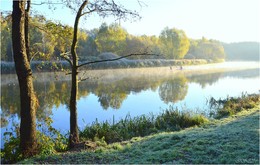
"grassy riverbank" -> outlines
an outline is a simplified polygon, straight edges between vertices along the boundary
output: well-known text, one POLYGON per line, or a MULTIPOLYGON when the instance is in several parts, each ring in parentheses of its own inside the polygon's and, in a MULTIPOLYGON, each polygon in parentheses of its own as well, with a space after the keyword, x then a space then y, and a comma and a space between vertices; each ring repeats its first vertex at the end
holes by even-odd
MULTIPOLYGON (((38 156, 19 163, 41 163, 39 164, 52 163, 56 164, 65 163, 69 163, 74 164, 79 163, 83 164, 88 163, 148 163, 183 163, 187 164, 194 163, 200 164, 209 163, 227 163, 231 164, 236 163, 242 164, 247 163, 259 164, 259 96, 252 99, 258 98, 254 104, 250 103, 251 107, 247 105, 248 97, 243 98, 239 100, 233 99, 226 99, 229 105, 233 105, 229 102, 234 102, 235 108, 234 113, 222 113, 222 110, 218 116, 219 119, 211 119, 198 127, 197 126, 174 132, 163 132, 143 137, 135 137, 130 140, 126 141, 109 144, 107 144, 103 141, 99 141, 98 147, 87 149, 86 148, 80 151, 71 151, 50 156, 38 156), (222 119, 219 115, 222 115, 222 119)), ((227 103, 222 100, 215 100, 217 104, 227 103)), ((234 106, 227 106, 226 109, 234 106)))

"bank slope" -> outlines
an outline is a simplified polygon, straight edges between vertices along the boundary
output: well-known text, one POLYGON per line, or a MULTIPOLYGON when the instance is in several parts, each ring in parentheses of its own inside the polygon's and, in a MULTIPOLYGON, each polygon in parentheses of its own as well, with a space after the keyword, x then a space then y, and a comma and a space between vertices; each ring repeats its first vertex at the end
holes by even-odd
POLYGON ((46 157, 39 156, 19 163, 53 163, 57 164, 64 163, 76 164, 95 163, 150 163, 170 163, 168 164, 177 163, 197 163, 201 164, 208 163, 225 163, 232 164, 237 163, 241 164, 248 163, 259 164, 259 106, 258 109, 254 109, 241 112, 236 115, 219 120, 215 120, 203 126, 195 128, 191 128, 178 132, 172 132, 156 134, 142 138, 138 137, 126 142, 120 143, 116 143, 102 147, 93 151, 73 152, 69 152, 46 157))

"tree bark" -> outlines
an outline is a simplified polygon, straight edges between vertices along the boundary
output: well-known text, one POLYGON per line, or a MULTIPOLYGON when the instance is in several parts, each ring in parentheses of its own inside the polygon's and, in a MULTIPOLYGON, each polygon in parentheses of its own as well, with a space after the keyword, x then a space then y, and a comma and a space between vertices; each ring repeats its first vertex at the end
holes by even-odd
POLYGON ((72 64, 72 78, 71 76, 72 82, 71 90, 70 105, 70 132, 69 143, 69 147, 72 148, 76 145, 75 144, 79 142, 79 137, 77 119, 77 102, 78 84, 78 57, 76 52, 76 48, 78 37, 78 26, 81 15, 82 17, 82 12, 85 6, 86 6, 88 2, 89 1, 85 0, 80 7, 78 11, 75 19, 74 28, 73 41, 71 46, 72 64))
POLYGON ((32 71, 30 67, 26 49, 25 30, 25 1, 13 1, 12 24, 12 38, 15 66, 16 72, 18 77, 20 92, 21 115, 20 130, 20 148, 24 157, 28 157, 36 154, 36 110, 38 102, 34 92, 33 83, 32 71))

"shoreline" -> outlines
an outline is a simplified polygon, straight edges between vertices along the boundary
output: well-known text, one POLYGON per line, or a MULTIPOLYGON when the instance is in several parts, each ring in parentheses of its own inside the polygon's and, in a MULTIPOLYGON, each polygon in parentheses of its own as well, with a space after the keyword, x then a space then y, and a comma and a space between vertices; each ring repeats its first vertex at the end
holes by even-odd
POLYGON ((93 151, 89 150, 71 151, 53 154, 52 156, 38 156, 28 159, 23 160, 17 163, 34 164, 54 164, 72 163, 79 164, 85 163, 102 164, 137 164, 141 163, 152 164, 202 164, 225 164, 248 163, 258 164, 259 162, 258 156, 259 150, 259 135, 253 132, 259 128, 259 106, 252 109, 245 110, 231 116, 217 120, 212 120, 202 126, 196 127, 191 127, 180 131, 172 132, 162 132, 142 137, 135 137, 128 141, 112 143, 102 147, 102 146, 93 151))
MULTIPOLYGON (((154 69, 159 70, 163 68, 166 68, 166 70, 178 71, 179 70, 183 71, 186 70, 192 70, 215 69, 226 69, 242 67, 243 68, 247 67, 252 68, 257 67, 255 68, 260 68, 260 64, 259 61, 232 61, 213 63, 207 63, 206 60, 175 60, 169 61, 171 60, 162 63, 150 61, 142 62, 139 61, 137 64, 125 63, 121 62, 117 63, 106 64, 108 63, 102 63, 98 65, 92 65, 85 67, 83 67, 79 70, 97 71, 122 70, 126 70, 133 69, 131 70, 140 69, 154 69)), ((66 62, 56 62, 56 67, 53 66, 52 62, 45 62, 43 63, 39 61, 37 61, 31 64, 31 68, 32 68, 34 73, 59 72, 63 72, 60 70, 68 70, 68 67, 66 62)), ((8 62, 2 61, 1 64, 1 75, 10 74, 15 74, 14 63, 12 62, 8 62)))

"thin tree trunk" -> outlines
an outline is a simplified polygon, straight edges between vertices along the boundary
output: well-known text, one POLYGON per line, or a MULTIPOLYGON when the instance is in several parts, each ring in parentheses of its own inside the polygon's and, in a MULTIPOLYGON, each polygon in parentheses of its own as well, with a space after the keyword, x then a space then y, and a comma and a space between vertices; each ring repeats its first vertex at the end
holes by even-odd
POLYGON ((18 78, 20 90, 21 117, 20 130, 20 146, 22 153, 24 157, 28 157, 36 154, 36 117, 37 99, 34 92, 33 84, 33 80, 32 73, 27 55, 26 49, 25 30, 25 1, 13 1, 12 25, 12 37, 15 66, 16 71, 18 78))
POLYGON ((71 88, 70 107, 70 132, 69 143, 69 147, 72 148, 76 145, 75 144, 79 142, 79 137, 77 119, 77 102, 78 84, 78 57, 76 52, 76 48, 78 37, 78 26, 81 15, 84 8, 87 5, 88 1, 86 1, 88 0, 84 1, 79 9, 75 19, 74 28, 73 41, 71 46, 72 62, 72 84, 71 88))

